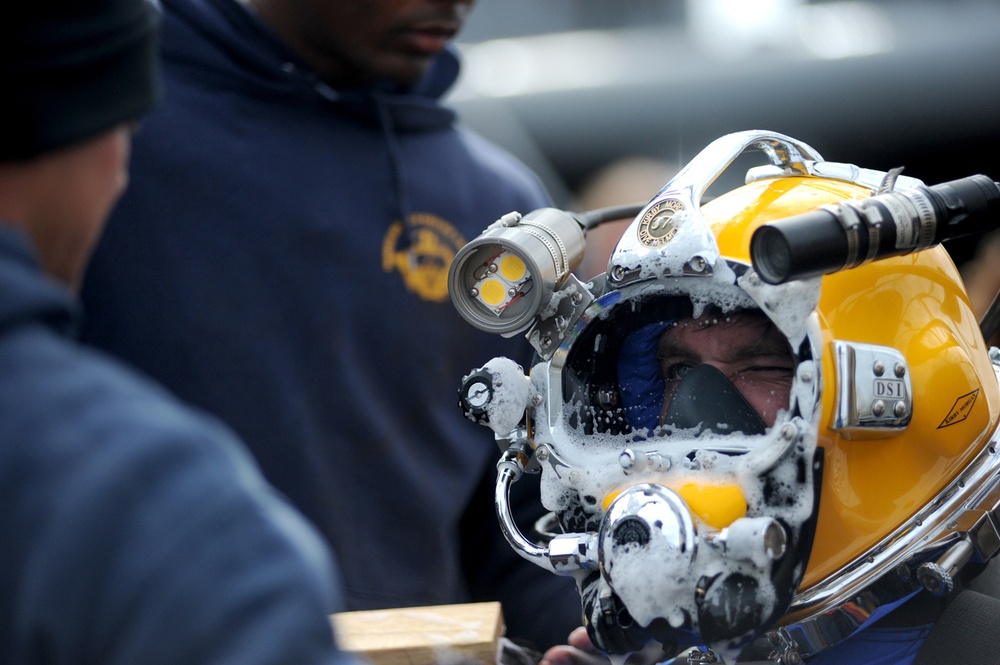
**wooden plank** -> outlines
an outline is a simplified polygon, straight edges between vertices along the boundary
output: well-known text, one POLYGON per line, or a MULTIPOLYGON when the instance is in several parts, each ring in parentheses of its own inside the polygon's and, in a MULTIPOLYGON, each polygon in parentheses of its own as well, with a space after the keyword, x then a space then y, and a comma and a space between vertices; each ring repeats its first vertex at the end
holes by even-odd
POLYGON ((375 665, 456 665, 476 662, 486 665, 497 665, 499 640, 505 630, 501 607, 498 602, 475 603, 336 613, 331 618, 341 648, 357 654, 375 665))

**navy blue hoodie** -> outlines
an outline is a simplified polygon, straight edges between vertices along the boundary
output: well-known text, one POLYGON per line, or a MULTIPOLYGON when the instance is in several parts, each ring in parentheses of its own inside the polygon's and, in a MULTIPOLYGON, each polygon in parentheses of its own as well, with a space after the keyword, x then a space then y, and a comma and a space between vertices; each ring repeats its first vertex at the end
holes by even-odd
POLYGON ((77 304, 65 289, 43 276, 24 236, 0 225, 0 552, 0 662, 27 664, 321 663, 346 665, 354 660, 335 651, 326 614, 337 609, 335 579, 327 551, 318 535, 266 486, 247 452, 224 425, 184 406, 159 387, 101 354, 85 349, 67 335, 74 325, 77 304))
POLYGON ((131 186, 112 217, 84 282, 84 339, 112 351, 155 376, 180 396, 222 417, 247 442, 266 474, 327 536, 341 565, 347 605, 351 610, 501 599, 511 636, 529 638, 539 648, 562 641, 581 616, 574 585, 518 558, 502 539, 491 502, 497 450, 490 431, 464 420, 456 401, 462 375, 501 354, 527 362, 526 344, 480 333, 459 318, 448 298, 446 274, 455 251, 501 215, 514 210, 526 212, 549 203, 537 179, 509 155, 460 125, 439 99, 457 77, 458 63, 451 52, 440 55, 419 85, 333 90, 236 0, 163 0, 165 101, 144 123, 134 143, 131 186))

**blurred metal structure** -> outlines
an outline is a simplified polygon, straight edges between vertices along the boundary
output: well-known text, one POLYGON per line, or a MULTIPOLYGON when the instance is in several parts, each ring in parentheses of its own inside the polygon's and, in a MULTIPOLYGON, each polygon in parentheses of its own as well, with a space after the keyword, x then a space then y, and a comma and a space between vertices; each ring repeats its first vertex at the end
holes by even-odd
POLYGON ((570 203, 572 189, 591 172, 623 155, 640 154, 683 163, 712 138, 730 132, 764 127, 794 135, 806 135, 819 150, 835 151, 845 159, 883 169, 905 166, 905 173, 935 183, 970 173, 995 171, 994 155, 1000 146, 1000 5, 995 0, 835 2, 808 3, 784 1, 764 3, 700 0, 694 3, 639 1, 619 4, 609 13, 606 0, 508 0, 477 5, 461 44, 466 60, 465 75, 451 98, 469 124, 513 151, 542 175, 559 206, 570 203), (749 10, 733 24, 720 23, 719 16, 749 10), (764 16, 766 6, 782 9, 764 16))

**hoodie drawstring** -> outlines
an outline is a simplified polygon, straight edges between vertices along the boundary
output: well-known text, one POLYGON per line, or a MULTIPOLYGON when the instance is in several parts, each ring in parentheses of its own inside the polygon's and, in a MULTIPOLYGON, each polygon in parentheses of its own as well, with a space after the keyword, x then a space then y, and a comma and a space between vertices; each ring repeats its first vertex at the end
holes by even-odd
POLYGON ((396 201, 400 218, 404 228, 409 226, 411 212, 408 192, 405 185, 405 176, 402 157, 399 144, 397 139, 390 109, 380 95, 373 96, 377 107, 380 127, 385 140, 390 160, 396 195, 396 201))

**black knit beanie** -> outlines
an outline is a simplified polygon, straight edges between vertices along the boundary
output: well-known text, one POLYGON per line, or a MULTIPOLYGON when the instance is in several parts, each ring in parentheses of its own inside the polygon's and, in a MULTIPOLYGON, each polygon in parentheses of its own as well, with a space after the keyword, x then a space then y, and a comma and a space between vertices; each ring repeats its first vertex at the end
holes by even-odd
POLYGON ((123 122, 139 119, 154 107, 160 95, 156 58, 159 14, 149 0, 1 0, 0 15, 0 122, 0 161, 24 160, 97 135, 123 122))

